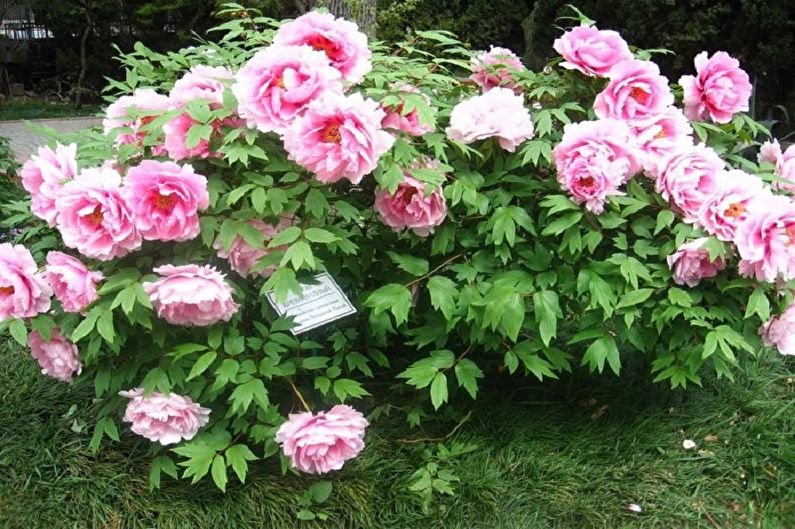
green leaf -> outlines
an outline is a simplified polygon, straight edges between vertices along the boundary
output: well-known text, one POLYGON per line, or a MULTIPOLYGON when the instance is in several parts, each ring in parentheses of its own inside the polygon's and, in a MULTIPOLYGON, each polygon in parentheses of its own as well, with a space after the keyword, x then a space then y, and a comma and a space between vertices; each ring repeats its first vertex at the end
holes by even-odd
POLYGON ((310 241, 317 243, 329 243, 334 242, 339 240, 339 237, 328 231, 320 228, 309 228, 303 231, 304 237, 310 241))
POLYGON ((761 288, 756 288, 750 296, 747 305, 745 316, 746 320, 756 313, 763 322, 766 322, 770 319, 771 309, 770 303, 763 289, 761 288))
POLYGON ((22 346, 27 346, 28 332, 27 328, 23 319, 14 319, 9 326, 10 333, 14 339, 18 343, 22 346))
POLYGON ((311 216, 317 219, 321 219, 325 217, 330 208, 328 201, 323 192, 318 189, 314 188, 309 190, 304 200, 304 208, 309 212, 311 216))
POLYGON ((217 357, 217 353, 214 351, 208 351, 200 357, 194 364, 191 369, 186 381, 190 381, 200 375, 209 368, 210 365, 215 361, 217 357))
POLYGON ((691 307, 693 302, 691 295, 686 291, 682 289, 675 287, 671 287, 668 292, 668 297, 671 303, 683 307, 691 307))
POLYGON ((218 454, 213 459, 211 471, 211 476, 216 486, 221 490, 225 492, 228 481, 227 472, 227 467, 224 455, 218 454))
POLYGON ((476 397, 478 388, 477 379, 485 377, 483 373, 477 365, 471 360, 465 358, 458 361, 455 366, 455 373, 458 384, 466 390, 474 400, 476 397))
POLYGON ((591 371, 598 369, 599 373, 602 373, 606 359, 613 373, 619 376, 621 364, 619 352, 615 340, 611 335, 606 335, 591 344, 586 351, 583 357, 581 365, 588 364, 591 371))
POLYGON ((103 310, 96 307, 90 310, 88 314, 72 333, 71 340, 76 343, 86 336, 89 335, 94 328, 99 317, 102 314, 103 310))
POLYGON ((557 329, 557 319, 562 316, 562 312, 560 308, 558 295, 554 292, 547 290, 534 293, 533 297, 535 318, 539 326, 539 333, 544 344, 548 346, 552 338, 556 337, 557 329))
POLYGON ((358 381, 342 378, 344 379, 338 379, 333 382, 333 392, 342 403, 349 397, 360 398, 371 394, 364 389, 358 381))
POLYGON ((257 187, 251 194, 250 200, 252 205, 257 212, 261 215, 265 212, 267 203, 267 198, 265 189, 261 187, 257 187))
POLYGON ((231 412, 241 415, 247 411, 252 401, 256 402, 263 410, 267 410, 269 405, 268 393, 262 380, 258 378, 254 378, 242 384, 237 386, 228 399, 232 403, 231 412))
POLYGON ((298 239, 302 232, 300 227, 296 226, 290 226, 279 232, 276 236, 272 238, 268 244, 269 249, 270 248, 287 245, 298 239))
POLYGON ((169 393, 171 389, 171 383, 167 373, 160 366, 149 371, 142 381, 142 387, 144 388, 145 394, 149 395, 156 390, 163 393, 169 393))
POLYGON ((207 124, 194 124, 188 131, 185 137, 185 145, 189 150, 197 147, 202 140, 209 140, 212 134, 213 130, 212 126, 207 124))
POLYGON ((427 260, 409 255, 388 251, 387 253, 392 260, 397 264, 399 268, 416 277, 422 276, 427 274, 429 269, 429 264, 427 260))
POLYGON ((115 337, 115 332, 113 320, 113 312, 110 310, 105 310, 98 319, 97 322, 96 327, 101 337, 108 343, 112 343, 115 337))
POLYGON ((227 449, 225 453, 226 462, 231 466, 241 483, 245 483, 246 476, 248 471, 248 461, 252 461, 257 459, 256 455, 244 444, 235 444, 227 449))
POLYGON ((653 289, 647 288, 626 292, 620 299, 617 308, 624 308, 637 305, 647 300, 655 290, 653 289))
POLYGON ((372 308, 375 315, 388 310, 394 315, 397 325, 399 325, 407 321, 412 302, 412 295, 408 288, 401 284, 393 283, 382 286, 371 293, 363 304, 366 306, 372 308))
POLYGON ((194 441, 172 449, 172 451, 188 459, 179 463, 179 466, 187 467, 182 478, 192 477, 192 483, 196 483, 208 473, 216 455, 216 450, 204 442, 194 441))
POLYGON ((305 263, 310 269, 314 269, 316 265, 314 255, 310 246, 306 241, 300 240, 290 245, 282 258, 280 264, 281 268, 290 263, 294 270, 299 270, 305 263))
POLYGON ((558 235, 581 220, 583 215, 581 211, 573 211, 548 223, 542 231, 541 235, 558 235))
POLYGON ((446 375, 440 371, 435 376, 431 384, 430 393, 432 405, 438 410, 441 406, 443 404, 448 401, 448 388, 446 375))
POLYGON ((435 309, 440 311, 448 320, 452 319, 456 306, 456 299, 458 295, 455 282, 444 276, 433 276, 428 281, 427 286, 430 296, 432 305, 435 309))
POLYGON ((332 482, 327 480, 322 480, 313 484, 310 488, 310 492, 312 499, 315 504, 321 504, 325 502, 330 496, 332 492, 333 488, 332 482))

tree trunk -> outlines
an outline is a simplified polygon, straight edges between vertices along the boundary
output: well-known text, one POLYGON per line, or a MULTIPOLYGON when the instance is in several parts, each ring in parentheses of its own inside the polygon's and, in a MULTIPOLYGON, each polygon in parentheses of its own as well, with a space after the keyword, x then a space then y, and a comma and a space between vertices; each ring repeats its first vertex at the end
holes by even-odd
POLYGON ((86 25, 80 40, 80 63, 81 67, 76 86, 76 108, 82 108, 83 88, 88 67, 87 60, 87 41, 93 27, 93 23, 90 14, 88 6, 86 6, 85 11, 86 25))
POLYGON ((376 22, 377 0, 323 0, 317 4, 326 8, 334 15, 357 23, 361 31, 368 35, 369 38, 374 38, 376 34, 376 22))

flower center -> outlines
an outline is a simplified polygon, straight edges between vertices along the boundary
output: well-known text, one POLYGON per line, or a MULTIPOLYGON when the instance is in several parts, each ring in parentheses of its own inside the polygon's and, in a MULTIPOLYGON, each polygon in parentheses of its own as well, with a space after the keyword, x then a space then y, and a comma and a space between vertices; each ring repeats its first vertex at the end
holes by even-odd
POLYGON ((97 205, 91 214, 90 214, 85 217, 88 222, 95 226, 100 226, 104 218, 101 206, 97 205))
POLYGON ((630 91, 629 96, 640 104, 646 104, 650 97, 650 93, 640 87, 633 87, 630 91))
POLYGON ((738 202, 732 204, 725 210, 724 215, 731 218, 738 219, 746 210, 743 204, 738 202))
POLYGON ((663 139, 667 137, 667 135, 664 129, 661 129, 654 137, 654 139, 663 139))
POLYGON ((333 59, 332 55, 336 52, 336 46, 334 42, 327 38, 321 35, 313 35, 309 40, 308 44, 314 49, 318 51, 323 51, 329 58, 333 59))
POLYGON ((785 232, 787 239, 786 243, 785 243, 788 247, 793 245, 794 242, 795 244, 795 225, 790 224, 785 228, 785 232))
POLYGON ((586 187, 590 188, 594 186, 595 182, 593 177, 591 176, 586 176, 580 180, 581 184, 586 187))
POLYGON ((163 210, 171 210, 175 203, 177 199, 174 195, 165 195, 157 192, 153 198, 153 205, 157 208, 163 210))
POLYGON ((0 287, 0 294, 3 295, 9 296, 14 294, 15 290, 13 286, 7 286, 3 287, 0 287))
POLYGON ((283 76, 279 75, 276 79, 275 78, 274 85, 283 90, 286 88, 285 85, 284 81, 283 76))
POLYGON ((341 143, 340 123, 331 123, 326 125, 321 132, 321 138, 323 142, 328 143, 341 143))

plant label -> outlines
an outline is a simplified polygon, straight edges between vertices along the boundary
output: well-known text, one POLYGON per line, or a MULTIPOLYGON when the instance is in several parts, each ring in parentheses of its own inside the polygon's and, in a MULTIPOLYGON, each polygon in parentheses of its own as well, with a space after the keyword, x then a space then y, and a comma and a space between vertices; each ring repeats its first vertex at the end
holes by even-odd
POLYGON ((331 276, 327 273, 320 273, 314 277, 314 284, 302 284, 302 292, 300 296, 291 293, 284 302, 276 302, 274 292, 268 292, 267 297, 269 302, 279 315, 292 318, 296 325, 291 328, 292 335, 296 335, 321 326, 355 313, 356 309, 331 276))

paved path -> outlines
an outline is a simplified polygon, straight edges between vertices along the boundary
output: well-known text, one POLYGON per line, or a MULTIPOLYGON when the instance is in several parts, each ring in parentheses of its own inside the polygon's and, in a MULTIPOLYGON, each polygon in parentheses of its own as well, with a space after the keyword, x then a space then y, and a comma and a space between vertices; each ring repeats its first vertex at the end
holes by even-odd
MULTIPOLYGON (((0 136, 8 137, 12 148, 19 163, 23 163, 41 145, 47 143, 47 138, 41 137, 32 132, 25 121, 17 120, 15 121, 0 121, 0 136)), ((100 123, 101 119, 90 117, 82 117, 78 118, 56 119, 42 119, 30 120, 31 123, 49 126, 63 132, 72 132, 95 125, 100 123)))

